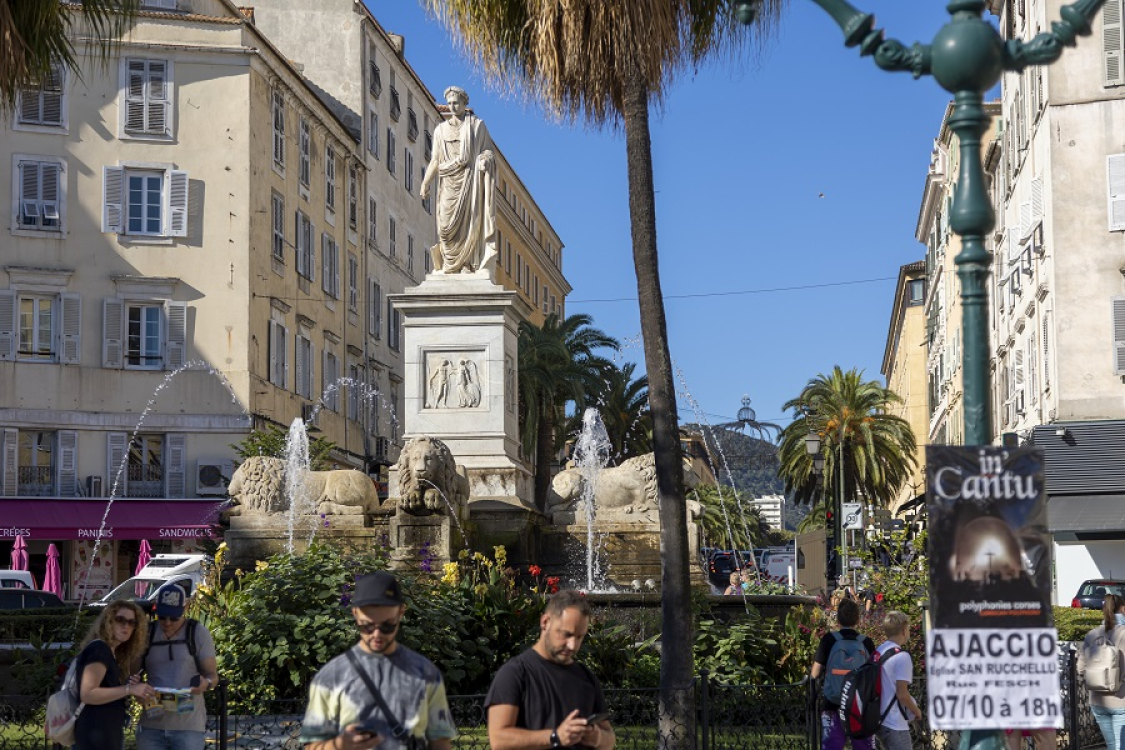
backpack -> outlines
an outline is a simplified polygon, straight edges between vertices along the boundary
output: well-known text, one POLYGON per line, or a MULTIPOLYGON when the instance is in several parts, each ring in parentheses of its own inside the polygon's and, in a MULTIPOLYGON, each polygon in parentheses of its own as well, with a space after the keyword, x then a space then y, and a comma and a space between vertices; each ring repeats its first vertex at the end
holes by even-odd
POLYGON ((55 743, 66 746, 72 746, 76 743, 75 724, 85 705, 79 701, 79 689, 77 673, 77 655, 71 661, 63 679, 60 689, 49 697, 46 710, 45 734, 48 739, 55 743))
POLYGON ((1093 651, 1086 656, 1084 679, 1087 688, 1092 691, 1102 693, 1116 693, 1122 685, 1121 664, 1121 653, 1112 641, 1112 631, 1108 634, 1103 631, 1095 640, 1093 651))
POLYGON ((886 662, 903 650, 897 646, 887 650, 881 655, 877 652, 870 661, 866 662, 847 676, 844 681, 838 714, 846 735, 854 739, 864 739, 870 737, 876 733, 889 713, 898 703, 897 694, 893 696, 885 711, 880 711, 882 698, 882 669, 886 662))
MULTIPOLYGON (((198 673, 202 674, 202 667, 197 653, 196 632, 199 622, 193 618, 188 618, 182 631, 183 637, 175 640, 163 641, 155 645, 159 648, 167 647, 169 660, 173 659, 173 646, 183 644, 187 646, 188 652, 194 659, 198 673)), ((158 624, 155 620, 149 623, 148 642, 146 649, 141 659, 141 665, 145 667, 149 656, 154 647, 154 639, 157 632, 158 624)))
POLYGON ((843 683, 847 675, 867 662, 870 656, 865 647, 860 636, 846 637, 839 631, 833 631, 832 634, 836 641, 830 650, 825 669, 825 678, 822 690, 823 697, 829 702, 835 705, 840 705, 843 683))

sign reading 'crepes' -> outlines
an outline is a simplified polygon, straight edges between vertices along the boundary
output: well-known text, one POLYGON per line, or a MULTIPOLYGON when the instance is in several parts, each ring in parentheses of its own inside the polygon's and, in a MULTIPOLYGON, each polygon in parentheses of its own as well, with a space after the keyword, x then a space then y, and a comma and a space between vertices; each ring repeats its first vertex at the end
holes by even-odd
POLYGON ((971 448, 932 445, 927 448, 927 485, 932 628, 927 634, 927 670, 930 725, 936 729, 1041 728, 1062 726, 1056 631, 1053 626, 1050 604, 1050 546, 1046 531, 1042 452, 1033 449, 971 448))

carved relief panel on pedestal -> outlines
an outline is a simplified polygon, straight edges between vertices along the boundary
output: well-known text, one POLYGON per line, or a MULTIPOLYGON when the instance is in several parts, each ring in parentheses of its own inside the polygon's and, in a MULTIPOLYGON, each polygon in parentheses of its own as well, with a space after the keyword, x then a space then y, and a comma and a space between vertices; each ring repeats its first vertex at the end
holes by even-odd
POLYGON ((457 409, 480 408, 486 396, 484 392, 486 380, 486 363, 484 351, 446 350, 426 351, 424 356, 425 378, 423 388, 425 395, 425 409, 457 409))

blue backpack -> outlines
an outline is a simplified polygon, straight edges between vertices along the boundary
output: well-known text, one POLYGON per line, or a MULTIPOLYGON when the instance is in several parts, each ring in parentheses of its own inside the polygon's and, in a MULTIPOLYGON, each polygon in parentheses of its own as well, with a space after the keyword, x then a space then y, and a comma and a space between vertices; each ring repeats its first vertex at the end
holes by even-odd
POLYGON ((839 631, 832 631, 835 642, 830 651, 825 668, 825 675, 822 695, 829 703, 839 706, 846 676, 869 661, 870 655, 864 645, 861 636, 845 636, 839 631))

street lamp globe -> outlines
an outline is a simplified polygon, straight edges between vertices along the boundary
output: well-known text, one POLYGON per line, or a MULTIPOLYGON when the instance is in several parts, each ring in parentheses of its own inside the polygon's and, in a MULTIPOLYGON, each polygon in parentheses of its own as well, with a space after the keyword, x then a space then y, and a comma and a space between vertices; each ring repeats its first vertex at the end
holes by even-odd
POLYGON ((821 439, 818 433, 814 431, 810 431, 805 438, 805 446, 808 455, 815 456, 820 453, 821 439))

